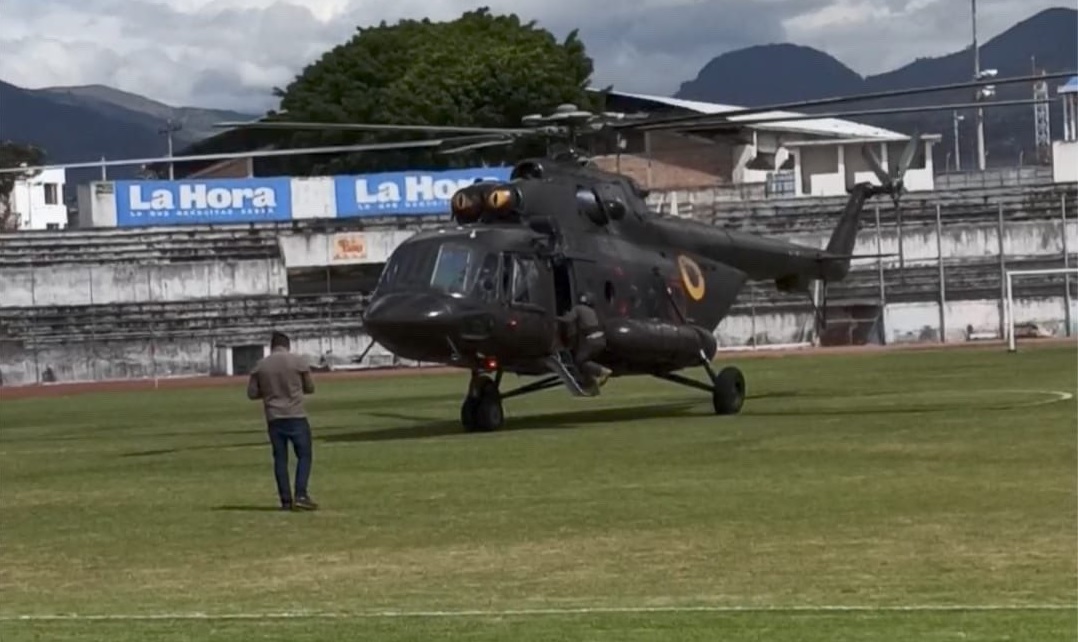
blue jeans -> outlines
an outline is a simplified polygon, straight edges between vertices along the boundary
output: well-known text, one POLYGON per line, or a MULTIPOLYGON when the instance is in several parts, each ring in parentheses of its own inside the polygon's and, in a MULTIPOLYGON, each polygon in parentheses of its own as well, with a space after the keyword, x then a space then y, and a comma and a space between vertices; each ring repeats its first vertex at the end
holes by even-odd
POLYGON ((308 482, 311 470, 313 450, 309 421, 305 418, 284 418, 268 421, 268 431, 274 462, 274 470, 279 496, 282 502, 290 502, 293 496, 289 482, 288 467, 288 445, 291 441, 297 460, 295 479, 295 496, 301 499, 308 496, 308 482))

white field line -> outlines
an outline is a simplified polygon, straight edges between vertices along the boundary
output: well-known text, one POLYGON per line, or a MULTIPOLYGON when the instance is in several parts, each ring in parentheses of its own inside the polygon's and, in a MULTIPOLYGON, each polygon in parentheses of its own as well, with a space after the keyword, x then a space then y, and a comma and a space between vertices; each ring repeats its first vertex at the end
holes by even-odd
POLYGON ((192 612, 133 614, 48 614, 0 615, 0 622, 27 621, 113 621, 202 620, 213 621, 234 620, 293 619, 367 619, 507 617, 662 613, 674 614, 685 613, 909 613, 1019 611, 1078 611, 1078 604, 1010 604, 944 605, 923 604, 919 605, 875 605, 725 606, 717 605, 594 607, 579 607, 489 610, 462 610, 329 612, 305 611, 250 613, 214 613, 192 612))

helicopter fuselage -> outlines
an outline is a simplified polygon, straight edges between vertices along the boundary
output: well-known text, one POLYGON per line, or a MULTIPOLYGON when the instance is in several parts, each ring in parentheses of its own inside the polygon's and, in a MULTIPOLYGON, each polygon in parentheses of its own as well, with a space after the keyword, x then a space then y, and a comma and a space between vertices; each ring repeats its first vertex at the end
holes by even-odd
POLYGON ((459 226, 418 233, 400 245, 388 262, 365 318, 369 335, 399 357, 418 361, 525 374, 547 373, 545 361, 559 345, 558 315, 566 314, 582 293, 589 292, 605 329, 608 350, 596 359, 619 374, 669 372, 700 363, 701 348, 710 359, 717 348, 712 332, 734 302, 747 276, 743 272, 707 258, 671 250, 668 246, 619 234, 566 235, 552 247, 549 236, 522 225, 495 224, 459 226))

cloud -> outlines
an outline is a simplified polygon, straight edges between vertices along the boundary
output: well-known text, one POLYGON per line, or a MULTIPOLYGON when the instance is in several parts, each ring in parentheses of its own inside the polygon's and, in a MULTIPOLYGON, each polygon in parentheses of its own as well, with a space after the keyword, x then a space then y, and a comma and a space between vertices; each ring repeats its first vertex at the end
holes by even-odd
MULTIPOLYGON (((790 41, 826 50, 860 73, 875 73, 899 66, 919 56, 944 54, 968 45, 969 3, 954 0, 626 0, 604 3, 573 0, 438 0, 396 0, 393 4, 371 0, 45 0, 4 0, 0 37, 0 79, 25 87, 83 84, 105 84, 176 105, 192 104, 259 111, 275 106, 270 88, 284 85, 324 51, 347 40, 358 26, 424 15, 440 21, 481 5, 535 19, 560 37, 578 27, 596 65, 596 84, 614 84, 623 90, 669 94, 716 55, 745 46, 790 41)), ((1059 0, 979 0, 979 28, 984 40, 1059 0)))

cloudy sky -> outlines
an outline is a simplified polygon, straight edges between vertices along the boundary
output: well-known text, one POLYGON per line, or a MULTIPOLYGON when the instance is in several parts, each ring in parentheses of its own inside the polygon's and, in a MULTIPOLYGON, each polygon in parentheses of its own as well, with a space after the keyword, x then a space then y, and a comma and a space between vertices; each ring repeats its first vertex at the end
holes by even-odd
MULTIPOLYGON (((274 105, 268 88, 287 84, 302 67, 329 48, 348 39, 356 26, 425 15, 444 20, 480 5, 534 19, 559 36, 578 26, 596 66, 595 81, 628 91, 671 94, 710 59, 726 51, 757 44, 792 42, 823 49, 863 75, 888 70, 922 56, 939 55, 963 48, 970 41, 970 3, 964 0, 619 0, 612 2, 568 0, 305 0, 0 0, 0 79, 24 87, 102 83, 172 104, 226 107, 258 112, 274 105)), ((978 0, 978 29, 982 41, 1049 6, 1073 6, 1073 0, 978 0)))

